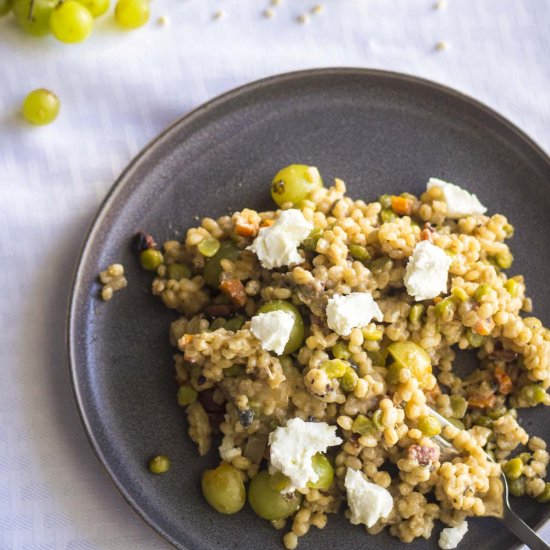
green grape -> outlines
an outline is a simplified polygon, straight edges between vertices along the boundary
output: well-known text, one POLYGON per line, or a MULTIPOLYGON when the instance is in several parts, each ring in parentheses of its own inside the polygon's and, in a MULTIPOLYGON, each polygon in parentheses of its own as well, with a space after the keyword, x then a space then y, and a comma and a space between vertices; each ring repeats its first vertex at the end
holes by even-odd
POLYGON ((51 13, 49 22, 51 31, 58 40, 65 43, 75 43, 83 41, 89 36, 93 28, 93 18, 89 11, 81 4, 75 0, 66 0, 58 5, 51 13))
POLYGON ((305 165, 292 164, 280 170, 275 176, 271 185, 271 196, 279 207, 288 202, 295 206, 300 207, 303 201, 308 197, 309 193, 315 189, 323 187, 322 179, 317 168, 305 165))
POLYGON ((19 25, 28 33, 35 36, 43 36, 50 33, 49 22, 49 18, 51 13, 58 1, 59 0, 13 0, 12 10, 19 25))
POLYGON ((134 29, 142 26, 147 23, 150 13, 149 0, 118 0, 115 10, 115 18, 118 25, 125 29, 134 29))
POLYGON ((96 18, 104 14, 109 8, 110 0, 76 0, 85 7, 86 7, 92 16, 96 18))
POLYGON ((60 104, 59 100, 55 94, 45 89, 36 89, 28 94, 24 100, 22 109, 24 118, 29 122, 36 125, 43 125, 51 123, 58 115, 60 104))
POLYGON ((11 10, 12 8, 12 0, 0 0, 0 17, 7 15, 11 10))

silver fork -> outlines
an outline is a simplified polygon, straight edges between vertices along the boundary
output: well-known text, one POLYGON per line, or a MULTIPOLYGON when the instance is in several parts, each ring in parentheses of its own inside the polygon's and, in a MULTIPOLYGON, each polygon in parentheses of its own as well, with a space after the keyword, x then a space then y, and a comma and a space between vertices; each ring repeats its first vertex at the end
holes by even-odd
MULTIPOLYGON (((498 506, 495 510, 491 510, 488 514, 501 520, 504 524, 512 533, 532 550, 550 550, 550 546, 513 511, 509 502, 509 493, 507 481, 505 475, 501 473, 502 488, 495 488, 495 490, 502 495, 502 506, 498 506)), ((444 452, 457 452, 450 442, 440 436, 433 437, 444 452)), ((431 415, 438 419, 442 426, 452 426, 454 425, 434 410, 428 407, 431 415)), ((493 459, 488 456, 489 460, 493 459)))

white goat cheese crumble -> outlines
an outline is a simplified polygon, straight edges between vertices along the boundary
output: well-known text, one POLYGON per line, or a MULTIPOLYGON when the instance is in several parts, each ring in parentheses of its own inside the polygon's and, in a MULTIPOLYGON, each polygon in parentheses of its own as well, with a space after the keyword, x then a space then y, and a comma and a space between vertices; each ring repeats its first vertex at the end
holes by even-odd
POLYGON ((457 185, 446 182, 437 178, 430 178, 427 184, 427 191, 433 187, 439 187, 442 189, 443 197, 447 206, 447 211, 446 215, 448 218, 455 219, 470 215, 483 214, 488 210, 483 206, 475 194, 471 193, 457 185))
POLYGON ((418 243, 415 247, 412 255, 409 259, 405 270, 404 281, 408 294, 412 296, 418 301, 434 298, 447 290, 447 285, 448 273, 452 260, 442 249, 425 240, 418 243))
POLYGON ((279 310, 270 312, 261 313, 251 318, 250 329, 252 333, 260 342, 263 349, 267 351, 273 351, 278 355, 282 355, 285 347, 288 342, 294 323, 294 319, 292 315, 286 312, 279 310))
POLYGON ((325 453, 328 447, 342 444, 342 439, 336 436, 336 426, 331 426, 324 422, 306 422, 299 418, 293 418, 288 421, 286 427, 278 427, 269 435, 270 453, 270 463, 272 467, 281 472, 290 478, 290 483, 283 492, 292 492, 297 489, 304 489, 310 481, 315 483, 319 478, 313 467, 312 460, 313 456, 318 453, 325 453))
POLYGON ((348 336, 351 332, 353 328, 360 328, 369 324, 373 318, 380 322, 383 320, 383 315, 379 307, 369 292, 356 292, 345 296, 336 294, 328 300, 328 304, 326 308, 327 322, 329 328, 341 336, 348 336))
POLYGON ((301 263, 304 261, 297 248, 304 239, 308 237, 313 228, 313 224, 306 220, 301 211, 296 209, 290 209, 281 212, 279 217, 272 226, 261 228, 255 240, 247 249, 255 253, 263 267, 269 269, 301 263))
POLYGON ((348 503, 351 513, 350 522, 353 524, 364 524, 369 528, 373 526, 379 519, 388 517, 393 508, 393 499, 390 493, 384 488, 376 484, 368 482, 361 472, 348 468, 346 473, 345 482, 348 503))
POLYGON ((439 539, 439 547, 443 550, 452 550, 456 548, 466 534, 468 530, 468 525, 466 521, 465 521, 456 527, 450 528, 444 528, 441 533, 439 539))

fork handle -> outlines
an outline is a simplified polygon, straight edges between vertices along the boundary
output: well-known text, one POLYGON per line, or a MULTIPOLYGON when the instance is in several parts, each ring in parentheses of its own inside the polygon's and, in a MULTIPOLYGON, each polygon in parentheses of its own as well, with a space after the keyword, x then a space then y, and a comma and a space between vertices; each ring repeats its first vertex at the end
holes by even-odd
POLYGON ((532 529, 517 515, 508 507, 506 505, 504 508, 503 520, 507 528, 513 533, 525 544, 532 550, 550 550, 550 546, 532 529))

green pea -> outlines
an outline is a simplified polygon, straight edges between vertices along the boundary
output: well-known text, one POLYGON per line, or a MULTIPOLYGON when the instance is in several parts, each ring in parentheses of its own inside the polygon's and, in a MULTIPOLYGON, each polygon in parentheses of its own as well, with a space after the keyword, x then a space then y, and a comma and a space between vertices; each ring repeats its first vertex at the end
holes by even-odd
POLYGON ((392 208, 386 208, 381 211, 380 214, 381 221, 384 223, 388 223, 394 221, 398 216, 390 209, 392 208))
POLYGON ((348 344, 344 341, 338 341, 331 349, 332 353, 335 358, 346 360, 350 359, 352 354, 349 350, 348 344))
POLYGON ((180 406, 186 406, 191 404, 197 400, 198 394, 196 390, 189 386, 183 385, 179 387, 177 394, 177 401, 180 406))
POLYGON ((450 398, 450 403, 453 413, 452 417, 462 419, 466 413, 468 405, 467 401, 463 396, 457 395, 451 395, 450 398))
POLYGON ((412 305, 412 306, 409 313, 409 320, 413 323, 415 323, 419 321, 424 311, 424 305, 419 303, 416 303, 412 305))
POLYGON ((331 360, 323 361, 319 367, 326 372, 329 378, 341 378, 346 372, 349 367, 349 363, 340 359, 333 359, 331 360))
POLYGON ((476 301, 481 302, 483 298, 487 296, 490 293, 491 289, 490 285, 486 284, 487 283, 483 283, 478 286, 474 292, 474 297, 476 301))
POLYGON ((316 250, 318 240, 323 236, 323 230, 319 228, 314 228, 310 233, 306 239, 302 242, 302 246, 307 250, 313 252, 316 250))
POLYGON ((191 272, 188 266, 180 263, 173 263, 167 265, 167 279, 173 279, 178 281, 182 279, 191 277, 191 272))
POLYGON ((220 248, 220 241, 213 237, 207 237, 200 242, 197 246, 198 251, 204 256, 210 258, 216 254, 220 248))
POLYGON ((522 475, 523 471, 523 462, 520 457, 516 457, 506 462, 502 468, 502 469, 508 480, 514 480, 518 478, 522 475))
POLYGON ((139 260, 142 268, 148 271, 155 271, 162 264, 163 260, 163 256, 161 252, 152 248, 144 250, 140 253, 139 260))
POLYGON ((371 261, 368 266, 371 272, 377 275, 387 271, 391 270, 393 263, 391 259, 386 256, 381 257, 371 261))
POLYGON ((495 420, 507 413, 508 409, 503 405, 487 412, 487 416, 492 419, 495 420))
POLYGON ((387 209, 391 208, 391 195, 387 194, 384 194, 379 197, 378 201, 381 205, 383 209, 387 209))
POLYGON ((271 195, 276 204, 279 206, 289 202, 294 206, 298 207, 302 206, 303 201, 307 199, 309 195, 312 191, 323 187, 323 182, 317 167, 295 164, 291 164, 278 172, 273 179, 271 186, 271 195))
POLYGON ((354 259, 361 261, 365 261, 370 259, 370 255, 368 251, 365 247, 355 244, 351 244, 348 248, 349 248, 349 252, 354 259))
POLYGON ((248 501, 252 509, 258 516, 271 521, 274 521, 287 518, 297 511, 301 502, 301 495, 298 493, 283 494, 270 486, 270 474, 265 470, 259 472, 250 482, 248 493, 248 501))
POLYGON ((318 477, 317 481, 313 482, 308 482, 307 487, 323 490, 328 490, 333 483, 334 475, 334 469, 329 459, 323 453, 317 453, 312 458, 312 465, 314 470, 318 477))
POLYGON ((441 426, 438 420, 434 417, 430 415, 421 416, 418 420, 418 428, 424 436, 431 437, 438 435, 441 431, 441 426))
POLYGON ((289 339, 284 349, 283 354, 287 355, 296 351, 301 347, 304 336, 304 321, 298 309, 290 302, 279 300, 274 300, 264 304, 258 309, 257 314, 275 311, 281 311, 291 314, 294 320, 293 326, 291 330, 289 339))
POLYGON ((243 365, 237 365, 235 364, 230 367, 226 369, 223 370, 225 376, 230 377, 235 377, 245 373, 245 369, 243 365))
POLYGON ((218 288, 220 283, 220 276, 222 272, 221 260, 226 259, 234 261, 239 257, 240 251, 232 241, 222 241, 218 250, 212 257, 207 260, 203 270, 203 274, 206 284, 213 288, 218 288))
POLYGON ((524 476, 519 477, 519 478, 509 481, 508 484, 509 493, 515 497, 521 497, 525 495, 526 489, 526 480, 524 476))
POLYGON ((453 297, 462 302, 463 302, 467 301, 469 296, 468 295, 466 291, 461 287, 454 287, 451 289, 451 293, 453 297))
POLYGON ((519 289, 519 285, 516 279, 509 279, 504 283, 504 287, 512 297, 516 297, 518 295, 519 289))
POLYGON ((509 269, 511 266, 513 262, 513 255, 508 251, 504 251, 498 253, 495 258, 497 265, 502 269, 509 269))
POLYGON ((537 501, 541 503, 546 503, 550 502, 550 483, 548 482, 547 482, 544 489, 541 494, 537 497, 537 501))
POLYGON ((211 322, 209 328, 212 332, 220 328, 224 328, 226 323, 225 319, 221 317, 218 317, 211 322))
POLYGON ((448 318, 453 310, 454 305, 454 301, 452 297, 446 297, 446 298, 437 303, 434 308, 434 311, 437 317, 444 318, 448 318))
POLYGON ((235 332, 241 329, 245 322, 245 318, 241 316, 237 316, 225 322, 225 328, 226 330, 235 332))
POLYGON ((378 431, 372 420, 364 415, 360 414, 354 420, 352 426, 352 431, 361 435, 375 435, 378 431))
POLYGON ((345 372, 343 376, 339 380, 341 389, 348 393, 352 392, 355 388, 357 384, 359 377, 355 371, 352 367, 348 367, 345 372))
POLYGON ((486 339, 486 337, 475 332, 470 329, 467 329, 466 333, 466 337, 471 347, 476 348, 477 348, 481 347, 484 343, 486 339))
POLYGON ((158 474, 162 474, 167 472, 170 468, 170 463, 171 465, 170 458, 166 455, 157 455, 150 459, 148 464, 148 468, 151 473, 158 474))
POLYGON ((492 428, 493 420, 487 416, 480 416, 475 420, 474 424, 483 427, 488 428, 492 428))
POLYGON ((245 503, 246 497, 245 487, 239 470, 224 462, 214 470, 207 470, 203 473, 201 486, 203 495, 209 505, 217 511, 224 514, 232 514, 241 510, 245 503))

